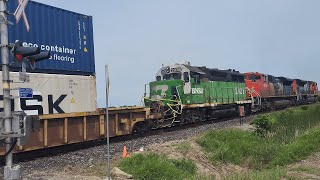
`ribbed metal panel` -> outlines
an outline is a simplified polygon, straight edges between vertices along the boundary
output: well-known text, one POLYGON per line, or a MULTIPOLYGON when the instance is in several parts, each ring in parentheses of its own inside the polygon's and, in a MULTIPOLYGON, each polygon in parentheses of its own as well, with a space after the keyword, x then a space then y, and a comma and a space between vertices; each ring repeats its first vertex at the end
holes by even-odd
MULTIPOLYGON (((95 111, 97 109, 96 98, 96 81, 95 76, 64 75, 60 74, 50 74, 34 73, 30 73, 30 82, 21 84, 19 83, 15 83, 11 84, 11 88, 15 89, 22 88, 29 88, 33 89, 33 97, 24 99, 25 98, 15 98, 12 103, 12 107, 14 111, 19 111, 23 110, 25 112, 29 115, 54 114, 81 112, 95 111)), ((11 79, 15 82, 19 82, 19 73, 14 72, 10 74, 11 79)), ((1 92, 0 99, 0 111, 4 110, 2 101, 3 97, 1 92)), ((16 90, 11 92, 12 96, 17 97, 19 96, 19 91, 16 90)), ((0 89, 2 89, 2 85, 0 83, 0 89)), ((0 80, 2 77, 1 72, 0 74, 0 80)))
MULTIPOLYGON (((40 47, 42 51, 50 51, 51 55, 51 59, 37 63, 35 72, 58 74, 95 75, 95 70, 94 51, 93 32, 92 17, 85 15, 42 4, 37 2, 30 1, 25 12, 31 28, 29 33, 27 32, 22 17, 18 24, 9 27, 9 42, 15 42, 15 40, 19 40, 29 45, 36 45, 40 47)), ((9 0, 8 10, 13 13, 18 5, 17 0, 9 0)), ((14 16, 10 16, 9 19, 11 22, 15 22, 14 16)), ((20 70, 17 68, 12 68, 15 70, 20 70)), ((11 61, 13 60, 11 56, 11 61)))

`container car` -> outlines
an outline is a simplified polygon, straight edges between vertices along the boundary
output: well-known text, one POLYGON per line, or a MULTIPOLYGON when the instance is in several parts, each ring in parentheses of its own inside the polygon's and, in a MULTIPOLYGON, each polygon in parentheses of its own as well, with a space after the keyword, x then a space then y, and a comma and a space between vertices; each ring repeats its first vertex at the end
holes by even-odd
MULTIPOLYGON (((39 47, 43 51, 49 51, 52 57, 48 60, 37 62, 35 70, 30 72, 59 74, 82 75, 95 75, 94 41, 93 40, 93 28, 92 17, 90 16, 77 13, 54 7, 33 1, 29 1, 28 5, 25 10, 26 16, 31 27, 30 32, 27 32, 23 21, 22 19, 18 24, 10 26, 8 31, 9 37, 9 42, 13 43, 17 40, 20 40, 24 46, 32 46, 39 47)), ((18 5, 18 1, 14 0, 10 0, 8 3, 8 12, 14 12, 18 5)), ((11 70, 18 71, 21 69, 13 64, 11 70)), ((7 16, 11 22, 15 22, 14 16, 7 16)), ((9 59, 13 62, 13 56, 9 59)))

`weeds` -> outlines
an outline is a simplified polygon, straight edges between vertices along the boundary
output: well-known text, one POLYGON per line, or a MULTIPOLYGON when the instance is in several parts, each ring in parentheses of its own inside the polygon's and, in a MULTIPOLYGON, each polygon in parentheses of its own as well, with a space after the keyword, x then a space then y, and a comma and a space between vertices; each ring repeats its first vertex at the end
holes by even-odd
POLYGON ((271 137, 281 143, 288 143, 294 138, 307 131, 312 128, 320 125, 320 104, 308 106, 303 106, 300 108, 291 108, 285 111, 280 112, 270 113, 267 115, 257 116, 259 117, 255 118, 252 124, 257 128, 256 133, 262 136, 266 136, 271 137))
POLYGON ((259 171, 251 171, 243 173, 240 173, 234 174, 225 178, 227 180, 275 180, 286 179, 286 171, 280 168, 276 168, 274 169, 270 169, 259 171))
POLYGON ((320 147, 320 128, 319 128, 312 130, 307 133, 302 135, 298 137, 292 142, 288 144, 283 145, 272 162, 272 165, 284 165, 301 160, 315 152, 319 151, 320 147))
POLYGON ((292 108, 285 111, 273 113, 257 117, 253 122, 253 124, 257 129, 254 133, 233 129, 209 132, 200 137, 197 141, 211 157, 213 163, 222 162, 234 163, 234 164, 247 166, 254 169, 271 168, 284 165, 301 160, 315 152, 320 151, 320 128, 316 128, 320 125, 320 104, 312 105, 307 108, 292 108))
POLYGON ((120 164, 121 169, 131 174, 136 179, 145 179, 152 180, 156 179, 159 180, 164 179, 168 180, 173 179, 190 179, 190 177, 195 177, 197 169, 195 164, 191 160, 185 159, 176 160, 167 158, 165 155, 159 155, 151 153, 146 155, 140 154, 136 155, 130 158, 124 159, 120 164))
POLYGON ((265 140, 265 139, 250 132, 234 129, 230 129, 228 130, 214 131, 207 133, 196 141, 210 154, 210 157, 213 162, 219 161, 225 163, 233 163, 239 165, 246 164, 250 167, 260 169, 264 167, 267 163, 271 161, 275 153, 277 148, 276 144, 271 141, 265 140))
POLYGON ((316 169, 311 167, 303 166, 298 166, 300 167, 293 168, 292 171, 301 172, 309 173, 311 174, 315 174, 319 171, 316 169))
POLYGON ((181 143, 176 146, 176 150, 183 154, 185 156, 191 149, 192 148, 190 143, 188 142, 183 142, 181 143))

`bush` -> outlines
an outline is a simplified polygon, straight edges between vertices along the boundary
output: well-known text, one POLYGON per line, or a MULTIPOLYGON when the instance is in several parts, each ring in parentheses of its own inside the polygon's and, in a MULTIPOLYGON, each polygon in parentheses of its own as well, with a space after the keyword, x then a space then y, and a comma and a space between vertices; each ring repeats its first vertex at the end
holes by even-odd
POLYGON ((308 110, 309 108, 309 106, 302 106, 301 109, 304 110, 308 110))
POLYGON ((264 137, 270 132, 272 127, 275 122, 274 119, 272 119, 269 117, 265 115, 261 115, 263 116, 259 116, 253 120, 252 125, 256 128, 255 132, 260 136, 264 137))
POLYGON ((163 179, 169 179, 167 180, 174 179, 179 179, 183 180, 195 176, 197 169, 195 164, 190 160, 185 159, 177 160, 168 158, 164 155, 160 155, 152 153, 148 154, 139 154, 134 156, 130 158, 123 159, 120 163, 120 168, 126 172, 132 175, 134 179, 146 179, 150 180, 163 179))

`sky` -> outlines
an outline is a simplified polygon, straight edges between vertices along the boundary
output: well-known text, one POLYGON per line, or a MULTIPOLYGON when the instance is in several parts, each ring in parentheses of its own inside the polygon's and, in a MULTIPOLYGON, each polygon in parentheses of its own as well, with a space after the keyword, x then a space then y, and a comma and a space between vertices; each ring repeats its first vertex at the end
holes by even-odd
POLYGON ((155 74, 162 65, 167 65, 189 60, 192 65, 224 69, 236 69, 242 72, 255 71, 275 75, 316 81, 320 84, 320 0, 314 0, 182 0, 64 0, 34 0, 47 4, 88 15, 93 16, 95 51, 98 103, 98 107, 105 107, 105 79, 104 68, 105 64, 109 65, 111 87, 109 106, 136 105, 141 105, 141 101, 144 91, 144 86, 155 79, 155 74))

